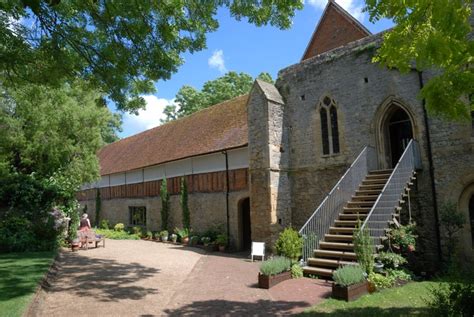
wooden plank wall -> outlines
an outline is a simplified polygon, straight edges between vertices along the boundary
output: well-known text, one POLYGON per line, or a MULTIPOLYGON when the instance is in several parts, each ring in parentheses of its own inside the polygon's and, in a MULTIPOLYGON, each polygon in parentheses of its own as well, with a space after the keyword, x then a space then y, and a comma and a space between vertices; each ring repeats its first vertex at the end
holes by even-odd
MULTIPOLYGON (((119 198, 129 198, 154 197, 159 196, 161 184, 161 180, 157 181, 153 181, 108 187, 100 188, 101 199, 105 200, 119 198)), ((191 175, 186 176, 189 193, 205 193, 224 192, 226 189, 226 171, 215 172, 191 175)), ((229 185, 230 191, 238 191, 248 189, 249 178, 248 175, 248 169, 229 170, 229 185)), ((167 178, 168 191, 172 196, 180 193, 180 183, 181 177, 167 178)), ((96 196, 96 189, 90 189, 78 192, 76 196, 79 201, 90 200, 94 200, 96 196)))

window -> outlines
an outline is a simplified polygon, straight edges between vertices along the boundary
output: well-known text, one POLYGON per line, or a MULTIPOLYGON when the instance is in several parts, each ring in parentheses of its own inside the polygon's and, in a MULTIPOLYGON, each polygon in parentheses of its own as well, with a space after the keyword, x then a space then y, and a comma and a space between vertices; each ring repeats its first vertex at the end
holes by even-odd
POLYGON ((338 127, 338 118, 337 109, 334 100, 326 96, 320 104, 320 110, 321 132, 323 152, 323 155, 336 154, 340 152, 339 134, 338 127))
POLYGON ((138 226, 146 226, 146 207, 140 206, 142 207, 133 206, 129 206, 129 221, 131 225, 138 226))

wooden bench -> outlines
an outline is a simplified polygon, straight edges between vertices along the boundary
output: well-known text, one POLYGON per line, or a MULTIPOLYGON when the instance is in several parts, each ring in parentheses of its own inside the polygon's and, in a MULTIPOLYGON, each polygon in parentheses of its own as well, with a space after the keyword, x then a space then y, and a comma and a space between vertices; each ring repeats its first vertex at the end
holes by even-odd
POLYGON ((98 247, 100 242, 102 242, 102 246, 105 247, 105 237, 101 236, 97 236, 93 230, 89 230, 85 231, 78 231, 78 237, 81 243, 83 248, 88 249, 90 243, 95 244, 96 249, 98 247))

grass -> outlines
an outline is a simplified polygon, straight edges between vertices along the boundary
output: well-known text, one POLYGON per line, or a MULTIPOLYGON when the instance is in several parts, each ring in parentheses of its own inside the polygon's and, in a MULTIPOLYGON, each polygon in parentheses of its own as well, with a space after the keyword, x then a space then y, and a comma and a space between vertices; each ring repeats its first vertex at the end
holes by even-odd
POLYGON ((56 253, 52 251, 48 252, 34 252, 14 253, 0 254, 0 315, 5 317, 22 316, 33 296, 39 282, 42 278, 51 264, 56 253))
POLYGON ((94 229, 94 233, 102 235, 106 237, 105 238, 116 240, 139 240, 140 236, 136 234, 132 234, 124 230, 125 231, 116 231, 112 229, 102 229, 96 228, 98 229, 94 229))
POLYGON ((357 300, 352 302, 348 302, 332 299, 328 299, 321 303, 305 311, 301 316, 362 316, 367 317, 374 316, 378 317, 393 316, 430 316, 430 310, 425 301, 429 296, 429 289, 437 285, 437 282, 431 282, 426 281, 422 282, 413 282, 401 287, 397 287, 385 290, 369 295, 365 295, 357 300))

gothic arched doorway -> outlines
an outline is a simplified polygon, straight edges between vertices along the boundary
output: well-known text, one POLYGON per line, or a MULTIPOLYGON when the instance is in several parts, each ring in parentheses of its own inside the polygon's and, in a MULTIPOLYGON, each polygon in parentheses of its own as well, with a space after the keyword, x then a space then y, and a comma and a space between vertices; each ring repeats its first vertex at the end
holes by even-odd
POLYGON ((250 198, 243 198, 239 203, 239 217, 241 244, 241 250, 250 250, 251 244, 251 229, 250 206, 250 198))

